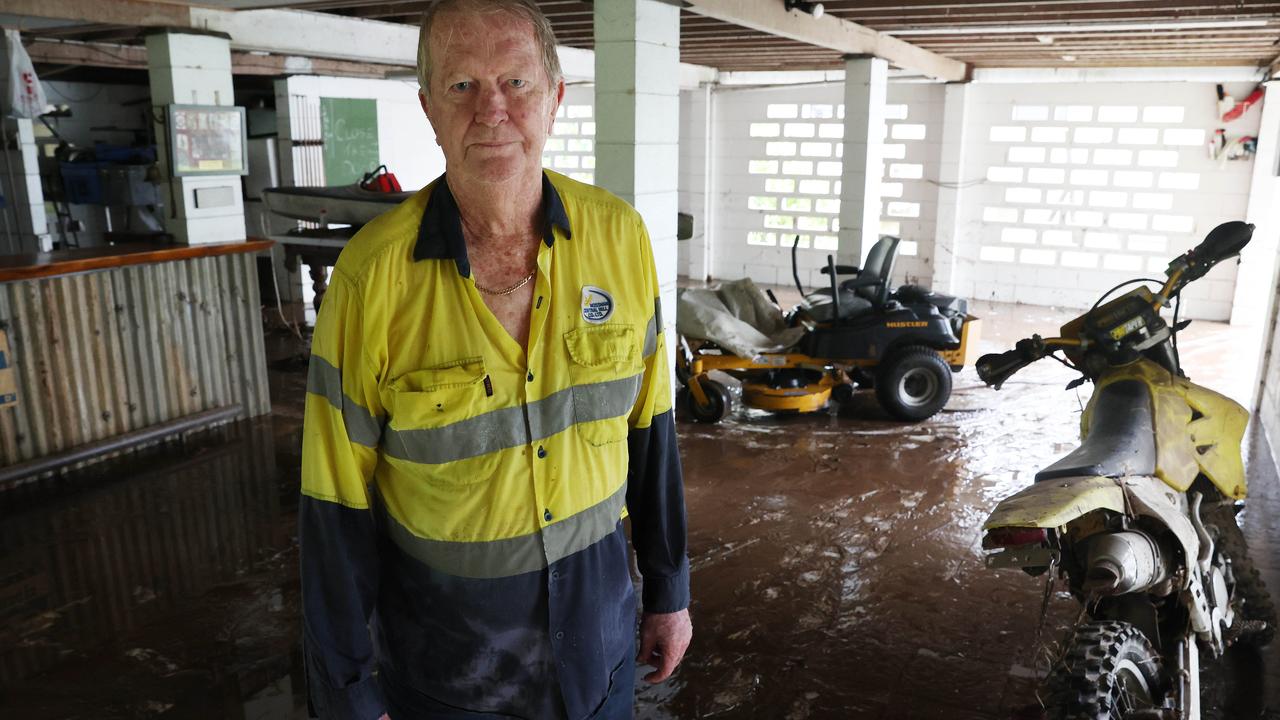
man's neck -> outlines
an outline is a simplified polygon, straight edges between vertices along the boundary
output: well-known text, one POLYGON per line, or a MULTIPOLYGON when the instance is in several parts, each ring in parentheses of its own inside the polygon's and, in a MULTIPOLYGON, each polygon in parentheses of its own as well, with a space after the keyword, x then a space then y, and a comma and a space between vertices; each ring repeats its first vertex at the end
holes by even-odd
POLYGON ((532 178, 521 178, 517 181, 499 184, 481 184, 462 181, 456 183, 451 177, 449 188, 454 197, 462 217, 463 226, 470 242, 489 243, 525 238, 539 227, 539 218, 542 205, 542 175, 538 174, 532 178))

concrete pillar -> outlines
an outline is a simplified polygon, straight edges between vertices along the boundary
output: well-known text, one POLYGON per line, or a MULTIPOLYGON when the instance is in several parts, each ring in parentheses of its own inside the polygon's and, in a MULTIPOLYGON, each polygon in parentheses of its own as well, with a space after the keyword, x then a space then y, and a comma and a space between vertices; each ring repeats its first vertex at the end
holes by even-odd
POLYGON ((1280 180, 1275 173, 1280 161, 1280 98, 1275 97, 1280 91, 1280 81, 1270 81, 1266 83, 1267 95, 1263 103, 1246 215, 1247 220, 1256 226, 1251 242, 1242 252, 1238 267, 1230 323, 1238 325, 1261 327, 1271 313, 1271 304, 1275 302, 1273 277, 1277 263, 1277 244, 1280 237, 1280 212, 1276 209, 1280 200, 1280 180))
POLYGON ((714 194, 714 96, 711 83, 705 83, 694 89, 687 89, 681 93, 680 169, 680 211, 692 215, 692 237, 678 243, 680 250, 680 274, 698 282, 705 281, 710 275, 715 203, 710 201, 714 194))
MULTIPOLYGON (((229 36, 195 31, 155 32, 146 38, 153 108, 157 119, 165 119, 169 104, 234 106, 229 36)), ((199 244, 244 241, 246 234, 240 175, 171 176, 168 142, 168 127, 159 123, 156 128, 162 196, 166 205, 163 211, 164 228, 181 244, 199 244)))
POLYGON ((858 56, 845 59, 845 106, 838 262, 860 266, 879 236, 881 196, 880 188, 883 171, 883 147, 885 128, 884 110, 887 81, 887 61, 876 57, 858 56))
POLYGON ((931 288, 936 292, 952 294, 956 291, 957 253, 963 243, 960 220, 962 169, 965 164, 965 116, 968 97, 968 84, 951 83, 945 87, 941 146, 940 153, 938 202, 931 288))
POLYGON ((0 213, 0 253, 27 253, 52 250, 52 242, 48 227, 33 129, 33 121, 29 119, 0 118, 3 123, 3 141, 0 146, 0 193, 4 200, 0 213))
POLYGON ((678 262, 676 239, 678 204, 679 88, 679 8, 656 0, 596 0, 594 7, 596 102, 596 183, 633 204, 643 217, 652 240, 660 287, 669 352, 674 352, 675 296, 678 262))

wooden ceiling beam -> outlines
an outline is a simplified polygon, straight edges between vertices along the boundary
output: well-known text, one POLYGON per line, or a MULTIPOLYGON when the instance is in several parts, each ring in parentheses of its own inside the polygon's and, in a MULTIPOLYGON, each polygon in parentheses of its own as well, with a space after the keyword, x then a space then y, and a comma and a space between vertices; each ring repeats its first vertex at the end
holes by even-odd
MULTIPOLYGON (((231 55, 233 75, 258 75, 279 76, 299 74, 315 74, 348 77, 385 78, 390 73, 403 72, 406 68, 402 66, 312 58, 233 51, 231 55)), ((148 67, 147 52, 144 47, 98 43, 79 43, 44 41, 34 41, 25 46, 34 63, 101 67, 147 71, 148 67)))
POLYGON ((928 51, 854 23, 831 16, 818 18, 796 11, 788 12, 779 0, 686 0, 688 11, 780 36, 835 50, 848 55, 872 55, 882 58, 899 67, 919 72, 929 77, 947 81, 962 81, 968 79, 969 71, 964 63, 928 51))
POLYGON ((4 0, 3 9, 6 14, 28 17, 120 26, 149 27, 189 27, 191 23, 191 10, 187 5, 143 0, 111 0, 107 3, 100 0, 4 0))

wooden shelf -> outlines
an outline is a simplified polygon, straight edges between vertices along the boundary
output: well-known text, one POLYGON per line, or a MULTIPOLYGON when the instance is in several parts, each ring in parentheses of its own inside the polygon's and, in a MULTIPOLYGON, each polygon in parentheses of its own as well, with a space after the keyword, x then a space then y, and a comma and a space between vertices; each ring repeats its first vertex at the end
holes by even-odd
POLYGON ((0 282, 8 282, 58 276, 97 270, 241 253, 256 253, 274 246, 274 241, 252 238, 245 242, 220 243, 191 246, 147 243, 134 243, 103 247, 63 250, 54 252, 0 256, 0 282))

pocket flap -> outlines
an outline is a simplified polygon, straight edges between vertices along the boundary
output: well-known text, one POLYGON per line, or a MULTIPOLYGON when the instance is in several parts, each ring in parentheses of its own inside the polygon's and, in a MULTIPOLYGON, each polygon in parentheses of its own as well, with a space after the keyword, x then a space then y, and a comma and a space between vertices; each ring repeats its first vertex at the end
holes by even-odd
POLYGON ((606 325, 578 328, 565 334, 568 351, 573 360, 579 365, 592 368, 631 362, 638 351, 635 344, 635 331, 631 325, 619 324, 606 325))
POLYGON ((430 368, 411 371, 403 374, 391 381, 390 387, 397 392, 431 392, 444 389, 471 385, 482 381, 486 374, 485 365, 482 357, 473 357, 453 361, 430 368))

